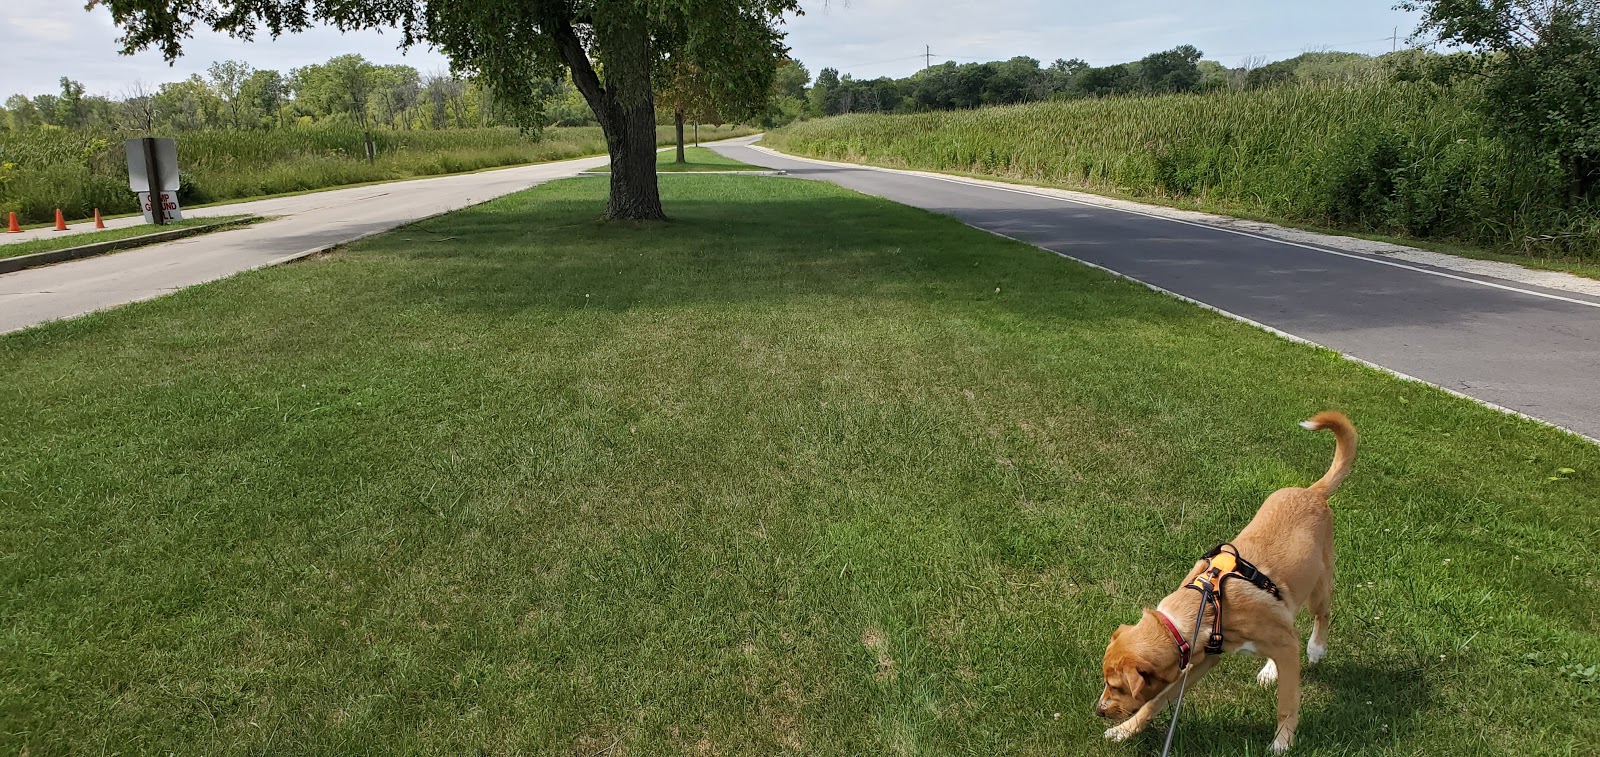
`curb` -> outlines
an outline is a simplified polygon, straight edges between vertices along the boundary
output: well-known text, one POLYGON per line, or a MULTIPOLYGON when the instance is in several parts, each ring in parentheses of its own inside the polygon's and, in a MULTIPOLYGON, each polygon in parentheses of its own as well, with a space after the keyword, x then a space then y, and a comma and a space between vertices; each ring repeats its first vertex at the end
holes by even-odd
POLYGON ((106 254, 120 250, 156 244, 252 223, 263 220, 262 216, 248 216, 223 222, 83 245, 67 248, 0 259, 0 274, 10 273, 31 268, 106 254))

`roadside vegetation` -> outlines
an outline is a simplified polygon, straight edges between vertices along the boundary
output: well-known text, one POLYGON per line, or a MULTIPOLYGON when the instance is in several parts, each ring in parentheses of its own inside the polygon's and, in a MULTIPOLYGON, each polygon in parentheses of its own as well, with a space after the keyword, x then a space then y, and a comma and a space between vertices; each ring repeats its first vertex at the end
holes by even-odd
POLYGON ((936 171, 953 171, 1149 198, 1181 200, 1207 210, 1235 211, 1328 227, 1465 243, 1544 256, 1600 258, 1600 203, 1571 200, 1571 182, 1559 166, 1494 134, 1473 107, 1471 84, 1391 81, 1360 84, 1312 84, 1194 95, 1143 95, 904 115, 853 115, 801 122, 767 136, 768 144, 803 155, 936 171))
MULTIPOLYGON (((374 130, 376 158, 368 162, 361 128, 334 124, 264 130, 205 130, 177 135, 183 182, 180 201, 190 205, 362 183, 434 175, 606 154, 606 143, 598 127, 553 127, 534 138, 512 127, 435 130, 374 130)), ((26 132, 0 132, 0 216, 12 210, 31 223, 50 219, 59 207, 70 217, 86 217, 96 208, 109 215, 136 211, 135 195, 128 188, 122 133, 42 128, 26 132)), ((749 128, 701 126, 702 140, 755 133, 749 128)), ((674 137, 671 126, 658 128, 658 145, 670 144, 674 137)))
MULTIPOLYGON (((143 303, 0 337, 0 597, 0 753, 297 752, 623 754, 1129 754, 1158 747, 1157 728, 1132 745, 1107 745, 1092 711, 1107 634, 1171 588, 1196 556, 1241 527, 1273 488, 1310 482, 1328 466, 1333 440, 1294 425, 1323 407, 1347 410, 1364 434, 1358 467, 1333 501, 1340 546, 1332 654, 1308 674, 1296 754, 1577 754, 1600 742, 1598 553, 1600 452, 1591 444, 1264 333, 1072 262, 937 216, 812 181, 685 175, 660 183, 676 220, 648 225, 595 223, 606 179, 566 180, 395 231, 298 264, 245 274, 143 303)), ((1178 741, 1185 754, 1261 753, 1274 733, 1273 695, 1255 686, 1251 661, 1233 658, 1189 697, 1178 741)))

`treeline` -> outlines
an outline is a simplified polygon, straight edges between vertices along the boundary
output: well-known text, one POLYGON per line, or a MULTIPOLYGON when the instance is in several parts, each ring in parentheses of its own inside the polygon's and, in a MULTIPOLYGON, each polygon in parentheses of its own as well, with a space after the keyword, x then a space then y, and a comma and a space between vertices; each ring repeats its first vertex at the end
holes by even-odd
POLYGON ((827 67, 805 93, 795 118, 862 113, 911 113, 1123 95, 1193 93, 1245 90, 1299 84, 1429 80, 1440 84, 1469 73, 1481 62, 1467 55, 1438 55, 1414 49, 1378 56, 1344 52, 1310 52, 1285 60, 1269 63, 1257 57, 1233 68, 1203 58, 1203 53, 1192 45, 1183 45, 1130 62, 1094 68, 1081 59, 1059 59, 1045 67, 1035 58, 1021 56, 1002 61, 960 64, 946 61, 904 78, 856 79, 827 67))
MULTIPOLYGON (((58 93, 34 96, 12 95, 0 110, 0 131, 25 132, 45 127, 102 131, 185 132, 212 129, 269 129, 325 123, 404 130, 477 128, 510 125, 509 114, 488 88, 473 80, 448 74, 423 74, 409 65, 377 65, 353 53, 285 72, 254 68, 241 60, 212 62, 205 74, 153 86, 137 82, 116 96, 88 94, 83 84, 62 76, 58 93)), ((551 82, 544 126, 592 125, 593 118, 582 98, 568 82, 551 82)))

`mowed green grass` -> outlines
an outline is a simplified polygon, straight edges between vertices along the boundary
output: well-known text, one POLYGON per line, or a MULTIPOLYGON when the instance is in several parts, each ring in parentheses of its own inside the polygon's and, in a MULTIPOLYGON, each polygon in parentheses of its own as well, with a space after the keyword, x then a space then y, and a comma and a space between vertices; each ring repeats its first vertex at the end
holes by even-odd
MULTIPOLYGON (((685 152, 685 163, 677 163, 675 149, 657 153, 657 172, 714 172, 737 171, 763 171, 768 169, 744 163, 722 155, 708 148, 700 147, 686 147, 685 152)), ((610 165, 596 169, 596 172, 610 172, 610 165)))
MULTIPOLYGON (((1312 482, 1329 464, 1333 439, 1294 426, 1323 407, 1347 410, 1365 435, 1357 469, 1335 498, 1339 559, 1331 656, 1307 674, 1297 754, 1583 754, 1600 742, 1600 694, 1571 665, 1600 663, 1599 451, 1587 443, 1285 341, 1060 258, 921 212, 814 182, 690 175, 661 185, 673 222, 646 226, 599 224, 606 179, 552 183, 286 267, 263 270, 117 310, 0 338, 0 752, 716 754, 1155 754, 1166 718, 1132 744, 1108 745, 1092 712, 1107 635, 1174 587, 1195 556, 1238 531, 1273 488, 1312 482)), ((1273 695, 1253 685, 1257 660, 1230 659, 1188 696, 1179 741, 1182 754, 1263 754, 1274 730, 1273 695)))
POLYGON ((60 236, 19 242, 6 243, 0 236, 0 258, 5 258, 69 248, 104 242, 121 240, 156 234, 163 232, 201 226, 217 226, 217 231, 235 226, 234 222, 252 217, 244 215, 202 218, 190 218, 179 221, 171 221, 160 227, 148 224, 74 234, 64 234, 60 236))

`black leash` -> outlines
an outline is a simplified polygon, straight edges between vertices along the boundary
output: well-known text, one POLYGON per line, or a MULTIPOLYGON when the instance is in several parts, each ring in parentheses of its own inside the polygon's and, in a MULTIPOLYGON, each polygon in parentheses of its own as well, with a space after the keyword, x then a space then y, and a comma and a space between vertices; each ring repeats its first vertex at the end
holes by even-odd
MULTIPOLYGON (((1176 700, 1171 721, 1162 753, 1162 757, 1169 757, 1173 742, 1185 693, 1188 673, 1193 666, 1192 664, 1180 670, 1180 691, 1176 700)), ((1198 640, 1198 634, 1204 618, 1207 603, 1210 598, 1209 594, 1202 592, 1200 604, 1190 642, 1191 649, 1198 640)))

